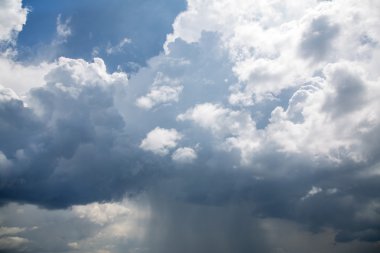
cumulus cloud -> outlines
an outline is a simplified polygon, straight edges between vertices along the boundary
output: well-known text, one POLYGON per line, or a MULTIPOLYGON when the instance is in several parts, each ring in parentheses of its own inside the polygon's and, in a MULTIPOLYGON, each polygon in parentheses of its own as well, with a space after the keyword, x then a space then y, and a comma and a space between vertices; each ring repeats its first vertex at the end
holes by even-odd
POLYGON ((4 55, 0 55, 0 85, 11 89, 15 92, 20 96, 25 96, 30 89, 43 86, 45 83, 44 77, 55 65, 52 63, 43 62, 39 64, 26 65, 19 62, 15 62, 12 58, 4 55), (17 75, 13 74, 17 72, 17 75))
MULTIPOLYGON (((97 168, 105 168, 106 164, 104 158, 107 154, 102 158, 95 154, 99 149, 117 141, 123 133, 124 121, 114 106, 113 94, 120 87, 127 84, 127 75, 119 72, 108 75, 103 60, 95 59, 93 63, 65 58, 60 58, 56 65, 45 78, 47 84, 40 88, 33 89, 30 93, 27 104, 19 98, 5 89, 2 93, 6 98, 1 100, 1 115, 2 121, 8 124, 2 124, 0 129, 2 144, 0 148, 6 157, 14 157, 10 160, 15 167, 9 168, 8 176, 2 179, 6 182, 1 191, 3 192, 12 185, 16 173, 27 173, 31 168, 35 168, 33 174, 41 179, 47 176, 58 180, 63 177, 76 178, 81 170, 76 168, 84 168, 91 170, 97 168), (98 161, 91 165, 87 163, 86 158, 91 156, 97 157, 98 161), (78 164, 80 160, 88 165, 78 164)), ((14 192, 9 194, 23 198, 22 190, 14 188, 14 192)), ((111 156, 120 156, 115 145, 111 156)), ((38 195, 31 194, 30 198, 34 198, 38 195)), ((76 190, 81 191, 79 186, 76 190)), ((69 192, 67 197, 72 196, 69 192)))
POLYGON ((228 108, 224 108, 220 105, 206 103, 197 105, 195 107, 188 110, 183 114, 177 115, 177 120, 181 121, 188 120, 192 121, 201 127, 211 131, 217 139, 222 140, 221 147, 228 151, 235 149, 240 150, 242 163, 246 164, 250 164, 250 157, 255 150, 260 147, 260 132, 256 128, 255 123, 247 112, 241 111, 234 111, 228 108))
POLYGON ((193 149, 188 147, 184 147, 182 148, 178 148, 172 155, 172 159, 177 162, 182 163, 190 163, 194 161, 197 157, 196 151, 193 149))
POLYGON ((146 138, 142 140, 140 146, 143 150, 150 151, 154 153, 162 156, 167 155, 170 151, 172 149, 176 147, 178 142, 182 137, 182 135, 175 129, 165 129, 158 127, 157 127, 151 131, 147 134, 146 138))
POLYGON ((2 11, 2 14, 0 18, 0 42, 12 42, 20 31, 21 31, 23 26, 26 22, 27 12, 28 14, 28 9, 22 7, 22 0, 2 0, 0 3, 0 7, 2 11))
POLYGON ((29 9, 22 6, 22 0, 4 0, 0 2, 0 7, 2 14, 0 18, 0 85, 10 88, 23 97, 31 88, 44 85, 44 77, 50 69, 49 64, 44 61, 38 64, 23 63, 15 60, 18 54, 16 46, 17 42, 17 36, 22 30, 26 22, 27 16, 29 9))
POLYGON ((172 80, 169 78, 162 75, 162 73, 158 73, 156 77, 148 94, 137 99, 136 103, 138 107, 145 109, 150 109, 156 105, 168 103, 173 102, 178 102, 179 96, 184 88, 176 80, 172 80))
POLYGON ((176 87, 162 86, 160 87, 153 87, 147 95, 139 98, 137 101, 137 105, 142 108, 146 109, 150 109, 151 108, 157 104, 162 103, 173 101, 175 102, 178 101, 178 96, 182 89, 181 87, 176 87))

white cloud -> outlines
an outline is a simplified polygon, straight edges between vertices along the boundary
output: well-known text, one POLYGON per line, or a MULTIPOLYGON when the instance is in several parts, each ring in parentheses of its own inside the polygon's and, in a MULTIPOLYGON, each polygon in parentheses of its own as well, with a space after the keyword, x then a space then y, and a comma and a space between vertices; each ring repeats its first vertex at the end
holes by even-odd
POLYGON ((14 227, 0 227, 0 237, 1 237, 5 235, 14 235, 22 232, 26 230, 26 228, 14 227))
POLYGON ((140 146, 143 150, 150 151, 156 154, 163 156, 168 154, 170 150, 176 147, 179 140, 181 140, 182 136, 176 129, 165 129, 158 127, 157 127, 151 131, 147 134, 146 138, 142 140, 140 146))
POLYGON ((175 87, 165 86, 160 86, 158 87, 152 87, 148 94, 145 96, 138 98, 136 102, 137 106, 144 109, 150 109, 155 106, 159 104, 171 102, 178 102, 179 96, 183 88, 183 87, 179 86, 175 87))
POLYGON ((26 65, 22 63, 13 61, 13 60, 0 54, 0 85, 5 87, 10 88, 16 92, 20 96, 24 96, 30 89, 43 86, 45 83, 44 76, 54 67, 55 63, 45 63, 45 62, 35 65, 26 65))
POLYGON ((180 85, 179 81, 170 78, 164 75, 160 72, 158 72, 152 85, 148 93, 144 96, 138 98, 136 102, 137 106, 144 109, 150 109, 158 105, 163 104, 168 104, 172 102, 179 102, 179 97, 183 89, 183 85, 180 85))
POLYGON ((184 148, 179 148, 172 154, 172 158, 175 162, 182 163, 190 163, 194 161, 197 157, 196 151, 194 149, 187 147, 182 147, 184 148))
POLYGON ((20 98, 12 89, 4 87, 0 85, 0 102, 8 102, 12 100, 19 100, 20 98))
POLYGON ((126 37, 125 38, 121 40, 118 44, 113 46, 110 44, 109 43, 106 49, 106 53, 110 55, 111 54, 116 54, 122 52, 125 48, 125 46, 132 43, 132 40, 130 38, 126 37))
POLYGON ((378 113, 379 103, 374 97, 380 95, 380 90, 376 87, 377 80, 369 80, 362 66, 355 63, 342 62, 328 65, 323 70, 325 78, 314 78, 310 82, 296 91, 291 99, 286 111, 278 106, 272 113, 271 122, 266 130, 270 140, 278 144, 283 151, 309 154, 315 157, 323 157, 339 162, 343 159, 350 159, 356 161, 367 160, 365 136, 376 130, 380 119, 374 115, 378 113))
POLYGON ((55 43, 64 43, 66 42, 68 37, 71 36, 72 32, 70 25, 71 19, 69 18, 62 20, 62 17, 60 13, 57 18, 56 24, 57 40, 56 39, 55 43))
POLYGON ((309 0, 298 3, 294 1, 253 1, 241 0, 237 1, 219 0, 205 2, 194 0, 189 0, 187 10, 179 15, 173 25, 173 33, 169 35, 165 46, 168 54, 170 45, 178 38, 190 42, 199 42, 203 31, 210 31, 220 33, 221 41, 220 46, 227 51, 234 66, 233 70, 240 83, 230 95, 230 103, 250 106, 268 98, 271 99, 283 90, 301 85, 328 62, 336 62, 342 60, 362 60, 374 58, 375 44, 380 39, 376 27, 380 20, 379 16, 374 13, 380 12, 380 6, 370 1, 360 4, 355 1, 325 1, 309 0))
POLYGON ((61 83, 65 86, 86 85, 100 85, 123 84, 127 84, 128 76, 123 72, 116 72, 109 74, 107 70, 106 66, 104 62, 101 58, 94 58, 93 62, 88 62, 82 59, 73 59, 62 57, 60 57, 57 62, 56 66, 49 74, 45 76, 46 82, 57 83, 61 83))
POLYGON ((25 96, 30 89, 44 86, 49 82, 62 84, 62 88, 70 86, 76 86, 72 84, 85 85, 113 85, 117 84, 124 85, 128 84, 128 77, 126 73, 120 72, 108 73, 104 61, 100 58, 94 58, 93 62, 88 62, 82 59, 73 59, 61 57, 54 62, 49 63, 43 62, 37 65, 26 65, 16 62, 9 58, 0 55, 0 85, 11 89, 16 92, 19 96, 25 96))
POLYGON ((0 250, 12 250, 17 249, 30 242, 26 239, 21 237, 14 236, 10 236, 8 237, 1 237, 0 240, 0 250))
POLYGON ((2 0, 0 3, 1 14, 0 17, 0 41, 10 42, 16 37, 17 33, 21 31, 23 26, 26 22, 26 19, 28 11, 27 8, 22 8, 22 0, 2 0))
POLYGON ((88 219, 93 222, 102 225, 112 221, 119 216, 128 214, 129 212, 128 207, 120 203, 94 203, 86 205, 77 205, 72 207, 73 212, 77 214, 80 218, 84 218, 88 219))
POLYGON ((323 191, 322 188, 313 186, 312 187, 308 193, 303 197, 302 196, 301 200, 305 200, 317 194, 322 192, 323 191))
POLYGON ((67 244, 69 248, 70 247, 71 249, 78 250, 80 248, 78 243, 76 242, 71 242, 67 244))
POLYGON ((16 39, 19 32, 21 32, 26 22, 27 16, 29 9, 22 7, 22 0, 2 0, 0 3, 1 16, 0 14, 0 44, 5 43, 5 47, 1 48, 2 52, 0 52, 0 85, 13 89, 18 95, 23 96, 30 88, 42 86, 44 83, 43 77, 49 70, 49 64, 43 63, 37 65, 29 64, 25 64, 21 62, 16 62, 13 57, 17 55, 17 50, 13 47, 16 43, 16 39))
MULTIPOLYGON (((217 134, 221 134, 228 129, 224 127, 229 125, 225 121, 231 116, 237 116, 238 113, 234 113, 218 104, 204 103, 206 104, 199 104, 192 108, 187 110, 186 112, 177 116, 177 120, 181 121, 188 120, 192 120, 198 125, 203 128, 210 129, 213 133, 217 134)), ((233 122, 228 122, 231 123, 233 122)))
POLYGON ((222 105, 206 103, 204 104, 199 104, 194 107, 189 109, 184 113, 177 116, 177 120, 182 121, 188 120, 192 121, 197 125, 203 128, 211 131, 217 140, 221 141, 221 145, 217 148, 221 148, 227 151, 231 151, 235 149, 239 150, 241 154, 241 160, 242 164, 249 164, 252 159, 252 154, 260 147, 262 139, 261 133, 256 129, 256 125, 249 114, 243 111, 236 111, 220 106, 222 105))
POLYGON ((96 249, 102 248, 108 245, 113 245, 113 247, 119 244, 122 245, 126 241, 134 241, 136 242, 142 239, 146 233, 146 224, 150 218, 150 208, 146 205, 144 201, 124 199, 122 201, 116 202, 94 203, 85 205, 79 205, 73 206, 70 212, 83 219, 87 219, 91 222, 100 226, 90 233, 88 237, 82 239, 74 242, 70 242, 69 246, 74 249, 94 251, 96 249))

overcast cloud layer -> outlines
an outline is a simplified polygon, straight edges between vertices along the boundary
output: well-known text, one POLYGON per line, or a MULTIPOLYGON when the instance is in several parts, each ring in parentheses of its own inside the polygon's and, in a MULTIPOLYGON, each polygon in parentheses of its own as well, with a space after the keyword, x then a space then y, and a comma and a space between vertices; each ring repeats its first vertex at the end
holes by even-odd
MULTIPOLYGON (((110 71, 103 58, 96 57, 89 61, 64 55, 60 45, 68 44, 79 22, 74 17, 57 15, 55 22, 56 32, 46 50, 40 48, 36 55, 47 57, 34 62, 20 56, 17 42, 30 11, 20 0, 0 0, 0 252, 93 252, 100 253, 255 252, 342 252, 378 252, 380 248, 380 115, 380 2, 371 0, 294 1, 236 0, 188 0, 186 10, 170 21, 173 28, 159 52, 134 72, 110 71)), ((137 42, 128 37, 103 49, 109 55, 123 55, 125 48, 137 42)), ((140 34, 154 33, 148 25, 140 34)), ((109 65, 120 64, 118 58, 109 65)), ((152 4, 151 13, 158 11, 152 4)))

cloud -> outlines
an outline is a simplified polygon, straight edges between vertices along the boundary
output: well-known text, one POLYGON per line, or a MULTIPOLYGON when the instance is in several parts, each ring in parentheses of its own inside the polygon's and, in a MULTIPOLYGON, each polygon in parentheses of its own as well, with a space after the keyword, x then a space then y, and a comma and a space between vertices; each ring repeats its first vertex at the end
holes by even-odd
MULTIPOLYGON (((334 90, 333 94, 329 94, 325 101, 324 108, 326 111, 330 111, 333 115, 338 117, 343 115, 347 113, 353 113, 360 108, 366 104, 366 90, 367 85, 364 84, 362 79, 363 74, 354 70, 352 66, 343 64, 330 65, 326 70, 326 74, 328 75, 329 83, 334 86, 334 90), (356 103, 352 103, 353 100, 356 103)), ((361 69, 358 65, 356 69, 361 69)))
POLYGON ((111 221, 116 217, 120 215, 123 215, 129 212, 129 209, 122 205, 115 203, 93 203, 88 205, 82 206, 73 206, 72 208, 74 213, 78 214, 78 216, 82 218, 86 218, 95 223, 100 224, 102 225, 111 221))
POLYGON ((156 77, 148 94, 137 99, 136 103, 138 107, 145 109, 150 109, 158 105, 173 102, 178 102, 181 93, 184 88, 176 81, 164 76, 159 72, 156 77))
MULTIPOLYGON (((96 58, 91 62, 81 59, 60 58, 51 64, 42 84, 36 86, 23 96, 19 96, 8 87, 0 90, 0 163, 2 176, 0 197, 5 211, 9 202, 31 203, 56 210, 36 210, 37 206, 27 207, 32 215, 50 214, 60 221, 60 229, 53 232, 50 238, 60 238, 68 218, 81 233, 68 236, 44 248, 65 251, 69 250, 123 252, 123 246, 131 250, 153 252, 282 252, 303 252, 307 243, 314 243, 316 252, 353 252, 373 252, 380 237, 378 210, 380 139, 379 60, 378 6, 370 1, 305 1, 298 3, 291 1, 211 1, 207 2, 188 0, 188 10, 178 16, 165 45, 165 51, 149 60, 147 66, 130 75, 122 72, 110 73, 102 59, 96 58), (134 212, 124 199, 144 198, 146 206, 134 212), (142 218, 137 215, 143 210, 150 214, 142 218), (131 235, 136 228, 139 232, 137 238, 131 235), (296 236, 304 240, 297 244, 296 236)), ((31 227, 14 221, 3 227, 31 227)), ((46 232, 52 225, 46 225, 45 218, 39 218, 46 232)))
POLYGON ((215 137, 221 141, 221 147, 225 150, 230 151, 233 149, 239 150, 241 154, 241 160, 243 164, 249 164, 251 159, 250 157, 253 151, 254 153, 260 145, 260 133, 256 128, 255 123, 252 119, 249 114, 243 111, 234 111, 230 109, 224 108, 220 105, 206 103, 197 105, 195 107, 188 110, 183 114, 177 115, 177 120, 181 121, 188 120, 192 121, 201 127, 211 131, 215 137))
POLYGON ((25 244, 28 243, 28 240, 24 238, 20 237, 4 237, 0 238, 0 250, 9 250, 16 249, 25 244))
MULTIPOLYGON (((10 235, 0 238, 4 240, 4 247, 1 252, 39 252, 47 250, 51 252, 61 251, 62 252, 70 252, 74 250, 80 252, 95 252, 98 250, 107 250, 111 252, 122 252, 126 250, 133 251, 140 247, 140 242, 144 237, 146 224, 149 220, 150 215, 149 206, 143 201, 136 199, 132 201, 125 199, 119 202, 90 204, 88 205, 77 205, 73 208, 57 210, 46 210, 34 205, 24 205, 12 203, 1 207, 1 216, 2 222, 8 224, 12 223, 26 226, 18 236, 10 235), (9 239, 9 237, 25 238, 22 241, 9 239), (39 227, 32 227, 37 223, 39 227), (12 248, 9 247, 12 242, 12 248), (6 244, 8 247, 4 249, 6 244), (52 240, 45 240, 49 238, 52 240)), ((16 230, 16 227, 8 227, 8 229, 16 230)))
POLYGON ((320 16, 311 22, 309 29, 303 34, 303 38, 300 47, 301 54, 306 57, 311 57, 315 59, 313 60, 318 60, 323 59, 327 55, 331 55, 332 45, 333 45, 332 41, 338 34, 339 30, 339 26, 334 24, 330 24, 328 17, 324 16, 320 16))
POLYGON ((143 150, 150 151, 156 154, 163 156, 167 155, 171 149, 175 148, 177 146, 177 142, 182 138, 182 135, 175 129, 165 129, 158 127, 157 127, 151 131, 147 134, 146 138, 142 140, 140 146, 143 150))
POLYGON ((28 14, 28 9, 22 7, 22 0, 4 0, 0 2, 0 7, 2 11, 2 15, 0 18, 0 42, 12 42, 20 31, 21 31, 23 26, 26 22, 27 12, 28 14))
MULTIPOLYGON (((353 66, 346 63, 338 63, 325 66, 324 73, 327 79, 317 79, 310 84, 306 85, 294 94, 291 100, 293 103, 302 94, 302 101, 297 102, 297 106, 289 105, 287 111, 283 114, 284 110, 279 107, 275 109, 272 113, 271 123, 268 127, 269 133, 276 142, 281 143, 280 146, 288 151, 299 152, 302 145, 303 152, 308 151, 315 155, 320 155, 325 156, 332 160, 340 161, 343 159, 364 160, 368 158, 363 152, 365 149, 364 136, 367 131, 376 131, 375 122, 371 116, 377 102, 374 100, 369 101, 369 88, 374 93, 378 93, 377 89, 373 89, 374 87, 371 80, 365 80, 366 77, 359 73, 354 74, 353 66), (287 121, 280 120, 286 113, 287 121), (295 108, 302 108, 302 111, 295 112, 295 108), (323 131, 317 130, 318 126, 323 127, 323 131), (298 113, 298 119, 288 117, 295 117, 298 113)), ((358 65, 357 69, 362 69, 358 65)))
POLYGON ((21 32, 26 22, 27 16, 29 9, 22 6, 22 1, 18 0, 14 1, 10 0, 5 0, 0 2, 0 9, 2 10, 2 14, 0 18, 0 85, 12 89, 20 96, 24 96, 30 88, 41 86, 44 84, 43 76, 49 71, 50 67, 49 64, 44 61, 39 64, 23 63, 15 60, 18 55, 17 46, 16 48, 18 34, 21 32))
POLYGON ((188 147, 184 147, 182 148, 178 148, 172 155, 172 159, 177 162, 180 163, 190 163, 194 161, 197 157, 197 155, 194 149, 188 147))
POLYGON ((54 67, 54 63, 50 63, 44 62, 40 64, 28 64, 26 65, 15 61, 10 57, 4 55, 0 55, 0 69, 1 73, 0 78, 0 84, 5 87, 11 89, 15 92, 20 96, 25 96, 30 89, 43 86, 45 83, 44 76, 54 67), (19 73, 16 75, 13 73, 19 73))
POLYGON ((126 37, 120 41, 117 45, 113 46, 112 46, 109 44, 106 49, 106 53, 109 54, 115 54, 119 53, 123 51, 125 46, 132 43, 132 40, 127 37, 126 37))
POLYGON ((158 104, 163 103, 169 102, 173 101, 174 102, 178 101, 179 93, 180 95, 182 88, 180 87, 176 87, 162 86, 157 88, 153 87, 147 95, 139 98, 136 103, 140 107, 145 109, 149 109, 158 104))
POLYGON ((69 18, 65 19, 67 20, 62 21, 62 17, 60 13, 57 18, 56 25, 57 38, 56 43, 64 43, 66 42, 68 37, 72 35, 72 31, 70 27, 70 23, 71 19, 69 18))
POLYGON ((303 197, 302 196, 301 200, 305 200, 323 191, 322 188, 313 186, 312 187, 308 193, 303 197))
POLYGON ((17 234, 21 232, 25 231, 25 228, 13 227, 0 227, 0 236, 8 235, 12 235, 17 234))
MULTIPOLYGON (((2 144, 0 149, 12 164, 7 170, 7 177, 3 178, 5 184, 2 190, 2 198, 26 198, 32 201, 43 192, 23 195, 29 186, 38 191, 43 190, 46 199, 40 201, 53 205, 71 202, 72 193, 67 192, 64 198, 69 198, 55 201, 48 196, 66 184, 75 184, 79 187, 76 189, 69 187, 81 195, 83 185, 76 179, 82 173, 86 173, 82 169, 93 170, 97 167, 100 173, 107 173, 102 169, 107 167, 108 159, 104 159, 111 151, 110 161, 122 161, 120 147, 127 144, 117 144, 101 157, 94 154, 111 143, 115 143, 123 133, 124 121, 114 106, 113 94, 118 87, 128 84, 126 73, 118 73, 107 74, 103 60, 97 59, 92 63, 79 60, 60 58, 56 65, 45 78, 47 85, 31 90, 26 103, 8 92, 3 92, 6 98, 1 101, 1 114, 2 122, 8 122, 0 126, 2 144), (31 179, 24 187, 9 188, 17 178, 18 173, 25 173, 33 177, 40 178, 39 183, 31 179), (50 191, 46 191, 42 188, 31 186, 36 183, 49 188, 46 184, 50 184, 46 177, 57 179, 57 184, 50 191), (93 155, 99 160, 90 159, 95 163, 91 165, 85 160, 93 155), (34 177, 28 173, 33 170, 34 177), (64 177, 68 179, 63 181, 59 179, 64 177), (115 155, 121 157, 115 159, 115 155)), ((83 198, 90 197, 86 193, 83 198)), ((109 187, 109 194, 113 195, 109 187)))
POLYGON ((26 23, 27 15, 30 10, 26 7, 22 7, 22 0, 5 0, 0 2, 0 9, 2 10, 2 14, 0 18, 0 85, 14 90, 18 95, 23 96, 32 88, 44 85, 44 81, 43 78, 50 69, 50 65, 45 60, 38 64, 21 62, 16 60, 19 53, 17 49, 17 36, 22 31, 23 27, 26 23))
POLYGON ((221 133, 224 131, 225 121, 230 115, 234 116, 234 114, 227 109, 224 108, 219 105, 209 104, 211 103, 202 104, 198 105, 193 108, 188 110, 183 114, 178 115, 177 120, 183 121, 186 120, 192 120, 198 124, 202 127, 210 130, 215 133, 221 133))

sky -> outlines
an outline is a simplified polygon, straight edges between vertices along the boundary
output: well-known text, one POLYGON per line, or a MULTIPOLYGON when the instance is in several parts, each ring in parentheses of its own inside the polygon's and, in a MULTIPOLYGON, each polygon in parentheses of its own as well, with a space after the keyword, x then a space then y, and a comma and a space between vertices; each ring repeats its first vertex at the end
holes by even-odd
POLYGON ((373 0, 271 0, 142 0, 84 0, 80 1, 16 0, 0 0, 0 253, 253 253, 321 253, 374 253, 380 251, 380 69, 380 2, 373 0))

